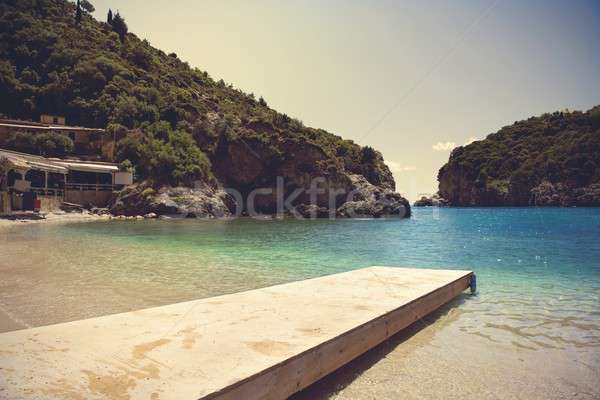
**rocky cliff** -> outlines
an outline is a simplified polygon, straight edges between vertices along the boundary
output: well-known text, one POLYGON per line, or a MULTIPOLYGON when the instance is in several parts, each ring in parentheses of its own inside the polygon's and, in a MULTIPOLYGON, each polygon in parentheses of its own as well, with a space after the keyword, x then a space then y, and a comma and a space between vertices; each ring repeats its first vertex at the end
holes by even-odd
POLYGON ((447 163, 438 172, 439 194, 453 206, 600 206, 600 105, 585 112, 555 112, 515 123, 487 136, 487 138, 453 150, 447 163))
POLYGON ((227 218, 239 216, 268 217, 274 216, 279 217, 292 216, 298 218, 316 218, 393 217, 407 218, 411 216, 411 207, 407 200, 392 190, 371 184, 361 175, 343 175, 343 182, 339 182, 337 187, 331 187, 331 182, 324 179, 317 179, 317 185, 310 187, 316 181, 310 178, 308 187, 297 187, 291 192, 285 187, 284 182, 280 177, 274 187, 265 186, 251 191, 245 196, 235 189, 198 182, 196 188, 163 186, 159 188, 147 181, 130 186, 120 192, 110 210, 113 215, 134 216, 149 214, 194 218, 227 218), (331 191, 335 191, 340 197, 331 196, 331 191), (314 192, 314 199, 309 198, 314 192))

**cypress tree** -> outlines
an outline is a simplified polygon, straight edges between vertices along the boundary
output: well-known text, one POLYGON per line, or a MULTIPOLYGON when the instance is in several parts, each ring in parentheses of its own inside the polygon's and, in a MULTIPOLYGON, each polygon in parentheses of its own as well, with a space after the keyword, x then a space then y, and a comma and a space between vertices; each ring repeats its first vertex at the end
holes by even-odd
POLYGON ((112 26, 114 31, 119 34, 120 39, 122 43, 125 41, 126 35, 128 31, 128 29, 127 24, 126 24, 124 19, 120 16, 119 12, 117 11, 112 20, 112 26))
POLYGON ((76 22, 78 25, 81 21, 82 15, 82 13, 80 5, 80 0, 77 0, 76 9, 76 22))
POLYGON ((113 17, 112 12, 112 11, 109 7, 107 18, 107 22, 108 24, 112 24, 113 17))

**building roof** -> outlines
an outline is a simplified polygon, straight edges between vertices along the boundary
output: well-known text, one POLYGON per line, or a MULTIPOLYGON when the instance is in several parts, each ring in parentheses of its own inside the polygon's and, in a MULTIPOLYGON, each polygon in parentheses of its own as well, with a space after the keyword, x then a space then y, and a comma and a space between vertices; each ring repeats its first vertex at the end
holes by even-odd
POLYGON ((111 173, 118 172, 119 168, 116 164, 103 162, 96 162, 72 160, 66 160, 55 158, 47 158, 40 156, 17 152, 0 148, 0 158, 7 158, 12 165, 17 169, 25 170, 32 169, 65 174, 71 171, 98 172, 99 173, 111 173))
POLYGON ((97 128, 91 128, 75 126, 48 124, 36 122, 28 121, 5 119, 0 119, 0 127, 4 127, 18 129, 40 130, 45 131, 74 131, 92 133, 103 133, 107 132, 103 129, 97 128))
POLYGON ((65 167, 54 163, 44 157, 2 149, 0 149, 0 158, 6 158, 16 169, 25 170, 32 169, 58 173, 68 173, 68 169, 65 167))
POLYGON ((70 160, 51 160, 56 164, 63 166, 71 170, 90 172, 111 173, 120 171, 116 164, 105 163, 87 162, 83 162, 70 160))

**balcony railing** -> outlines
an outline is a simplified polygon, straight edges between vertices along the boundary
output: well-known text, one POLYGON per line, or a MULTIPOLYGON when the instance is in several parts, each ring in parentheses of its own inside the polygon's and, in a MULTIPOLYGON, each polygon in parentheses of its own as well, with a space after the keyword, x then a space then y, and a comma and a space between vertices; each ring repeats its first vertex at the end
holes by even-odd
MULTIPOLYGON (((74 191, 88 191, 105 192, 109 191, 111 192, 122 187, 122 185, 102 184, 69 183, 67 183, 64 188, 51 188, 37 187, 31 186, 29 190, 36 193, 40 195, 57 196, 64 196, 65 190, 74 191)), ((14 189, 12 186, 7 187, 9 190, 14 189)))
POLYGON ((64 196, 64 190, 60 188, 48 188, 32 187, 29 189, 33 192, 37 193, 38 195, 55 196, 64 196))
POLYGON ((92 191, 112 191, 115 189, 115 185, 109 184, 96 184, 74 183, 68 183, 64 186, 66 190, 92 191))

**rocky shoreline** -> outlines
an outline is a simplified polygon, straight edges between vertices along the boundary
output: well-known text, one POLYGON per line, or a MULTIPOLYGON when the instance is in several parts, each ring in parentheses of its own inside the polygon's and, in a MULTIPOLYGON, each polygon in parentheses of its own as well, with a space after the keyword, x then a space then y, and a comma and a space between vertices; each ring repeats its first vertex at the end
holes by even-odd
MULTIPOLYGON (((297 195, 298 202, 289 201, 282 195, 280 200, 272 200, 275 195, 264 189, 259 189, 259 195, 250 194, 245 198, 238 192, 227 190, 218 185, 200 183, 195 188, 163 186, 156 188, 147 182, 143 182, 124 189, 118 196, 110 208, 110 213, 115 216, 131 217, 152 214, 158 216, 169 216, 193 218, 228 218, 240 216, 287 216, 299 218, 314 218, 391 217, 408 218, 411 214, 411 207, 409 202, 399 194, 390 189, 371 184, 361 175, 349 175, 350 190, 342 192, 348 195, 345 202, 332 197, 329 201, 325 201, 330 189, 325 189, 311 202, 305 202, 301 195, 297 195)), ((288 198, 294 198, 289 193, 288 198)))
POLYGON ((495 199, 495 201, 490 201, 490 196, 485 197, 485 194, 480 194, 476 197, 468 202, 462 201, 451 202, 436 194, 430 197, 423 197, 413 203, 413 207, 521 207, 525 206, 532 207, 596 207, 600 206, 600 184, 594 184, 587 187, 573 189, 569 189, 563 184, 553 184, 545 180, 544 182, 530 190, 531 196, 530 202, 526 205, 520 204, 515 204, 505 198, 495 199), (486 198, 488 201, 481 201, 481 198, 486 198))
POLYGON ((483 187, 470 180, 453 175, 449 172, 444 171, 444 175, 440 174, 440 195, 447 198, 446 205, 463 207, 468 206, 482 206, 486 207, 503 206, 514 206, 521 207, 525 206, 550 207, 600 207, 600 184, 596 183, 585 186, 575 187, 563 182, 552 182, 545 180, 532 188, 524 184, 521 188, 517 183, 503 182, 496 182, 483 187))
POLYGON ((200 183, 195 188, 163 186, 156 188, 148 182, 144 182, 130 186, 119 192, 115 200, 106 208, 99 208, 88 205, 63 203, 61 211, 42 213, 27 212, 0 218, 0 226, 12 226, 27 223, 52 222, 81 222, 111 220, 128 220, 197 218, 202 219, 249 217, 263 218, 268 217, 285 217, 302 219, 333 218, 408 218, 412 215, 410 203, 404 197, 390 189, 371 184, 361 175, 348 175, 352 190, 348 194, 346 201, 332 202, 333 208, 321 200, 313 203, 295 202, 286 203, 284 198, 282 204, 286 206, 280 209, 267 208, 263 200, 260 210, 251 211, 241 196, 219 186, 200 183))

